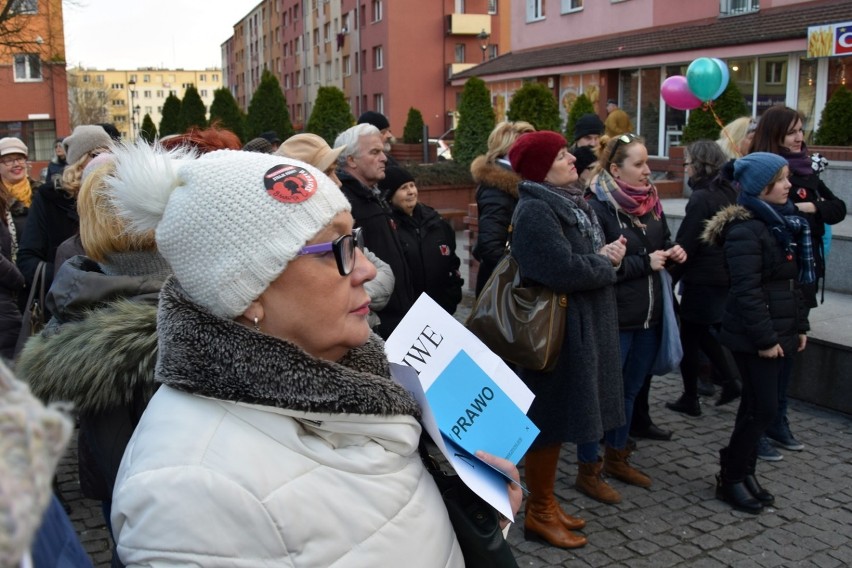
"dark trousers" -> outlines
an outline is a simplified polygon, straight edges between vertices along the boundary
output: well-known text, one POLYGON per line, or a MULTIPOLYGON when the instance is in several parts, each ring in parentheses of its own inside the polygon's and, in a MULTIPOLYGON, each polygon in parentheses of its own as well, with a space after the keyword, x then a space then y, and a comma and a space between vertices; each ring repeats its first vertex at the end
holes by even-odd
POLYGON ((700 352, 704 353, 720 376, 723 383, 737 379, 738 373, 730 351, 720 344, 713 333, 711 324, 697 323, 681 319, 680 328, 680 334, 683 351, 683 356, 680 367, 684 389, 684 393, 689 397, 694 399, 697 395, 697 387, 701 364, 700 352))
POLYGON ((742 393, 734 427, 727 449, 726 481, 733 482, 742 480, 748 472, 749 466, 755 456, 758 442, 774 419, 778 409, 778 384, 780 375, 784 372, 786 366, 792 364, 792 357, 771 359, 760 357, 756 354, 751 354, 736 352, 734 356, 742 381, 742 393))

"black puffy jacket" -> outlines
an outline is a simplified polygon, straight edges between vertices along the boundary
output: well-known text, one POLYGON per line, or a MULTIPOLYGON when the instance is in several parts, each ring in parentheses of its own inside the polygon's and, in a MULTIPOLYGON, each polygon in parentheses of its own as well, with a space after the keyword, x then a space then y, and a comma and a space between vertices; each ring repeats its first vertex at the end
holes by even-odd
POLYGON ((787 356, 794 354, 798 346, 798 335, 809 330, 807 311, 797 278, 798 270, 795 258, 788 257, 765 223, 757 219, 745 207, 734 205, 724 209, 711 219, 702 237, 705 241, 722 245, 731 280, 731 286, 722 321, 721 342, 733 351, 756 354, 779 343, 787 356))

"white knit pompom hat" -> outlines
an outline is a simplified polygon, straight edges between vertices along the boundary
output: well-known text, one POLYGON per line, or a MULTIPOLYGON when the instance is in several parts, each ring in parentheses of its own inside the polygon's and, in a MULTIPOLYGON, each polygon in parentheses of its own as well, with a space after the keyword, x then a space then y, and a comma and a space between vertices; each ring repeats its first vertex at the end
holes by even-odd
POLYGON ((127 219, 132 230, 144 232, 154 228, 159 251, 170 264, 175 276, 191 299, 219 316, 231 319, 241 315, 282 272, 303 246, 328 225, 337 214, 351 210, 350 203, 333 181, 309 164, 280 156, 241 151, 221 150, 198 157, 180 151, 172 152, 140 143, 117 149, 115 153, 116 173, 106 182, 113 190, 116 209, 127 219))

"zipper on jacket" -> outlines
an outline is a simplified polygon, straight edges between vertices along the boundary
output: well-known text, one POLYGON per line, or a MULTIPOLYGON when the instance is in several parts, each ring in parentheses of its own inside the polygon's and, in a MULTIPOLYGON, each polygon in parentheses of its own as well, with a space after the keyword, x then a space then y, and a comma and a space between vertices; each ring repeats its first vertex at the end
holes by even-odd
POLYGON ((653 279, 653 273, 647 277, 648 279, 649 304, 645 322, 644 321, 643 329, 648 329, 650 326, 650 322, 652 315, 654 306, 653 279))

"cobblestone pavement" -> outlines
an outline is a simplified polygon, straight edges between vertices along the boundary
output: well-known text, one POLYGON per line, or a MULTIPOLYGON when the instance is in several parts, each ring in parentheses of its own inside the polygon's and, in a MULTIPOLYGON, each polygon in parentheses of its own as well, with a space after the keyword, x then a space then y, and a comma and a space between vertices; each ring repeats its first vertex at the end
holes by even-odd
MULTIPOLYGON (((701 418, 687 417, 665 409, 664 402, 678 398, 681 387, 679 374, 654 378, 651 397, 652 415, 659 426, 676 432, 669 442, 639 440, 632 462, 652 477, 654 483, 650 491, 611 481, 624 497, 620 505, 603 505, 579 493, 572 487, 576 470, 575 448, 569 444, 564 447, 555 491, 568 513, 581 515, 589 523, 583 531, 590 543, 582 549, 566 551, 523 539, 523 514, 509 532, 509 539, 521 567, 578 566, 632 567, 805 566, 828 568, 850 565, 852 549, 852 417, 791 400, 790 427, 807 448, 799 452, 781 451, 785 458, 779 462, 758 462, 758 475, 776 498, 776 506, 756 516, 737 512, 714 498, 714 476, 717 472, 717 450, 726 443, 734 421, 736 402, 719 408, 706 399, 701 418)), ((57 470, 61 494, 71 508, 71 518, 96 567, 108 567, 111 555, 109 538, 98 503, 81 497, 76 471, 76 448, 73 443, 57 470)), ((463 318, 469 299, 457 315, 463 318)))

